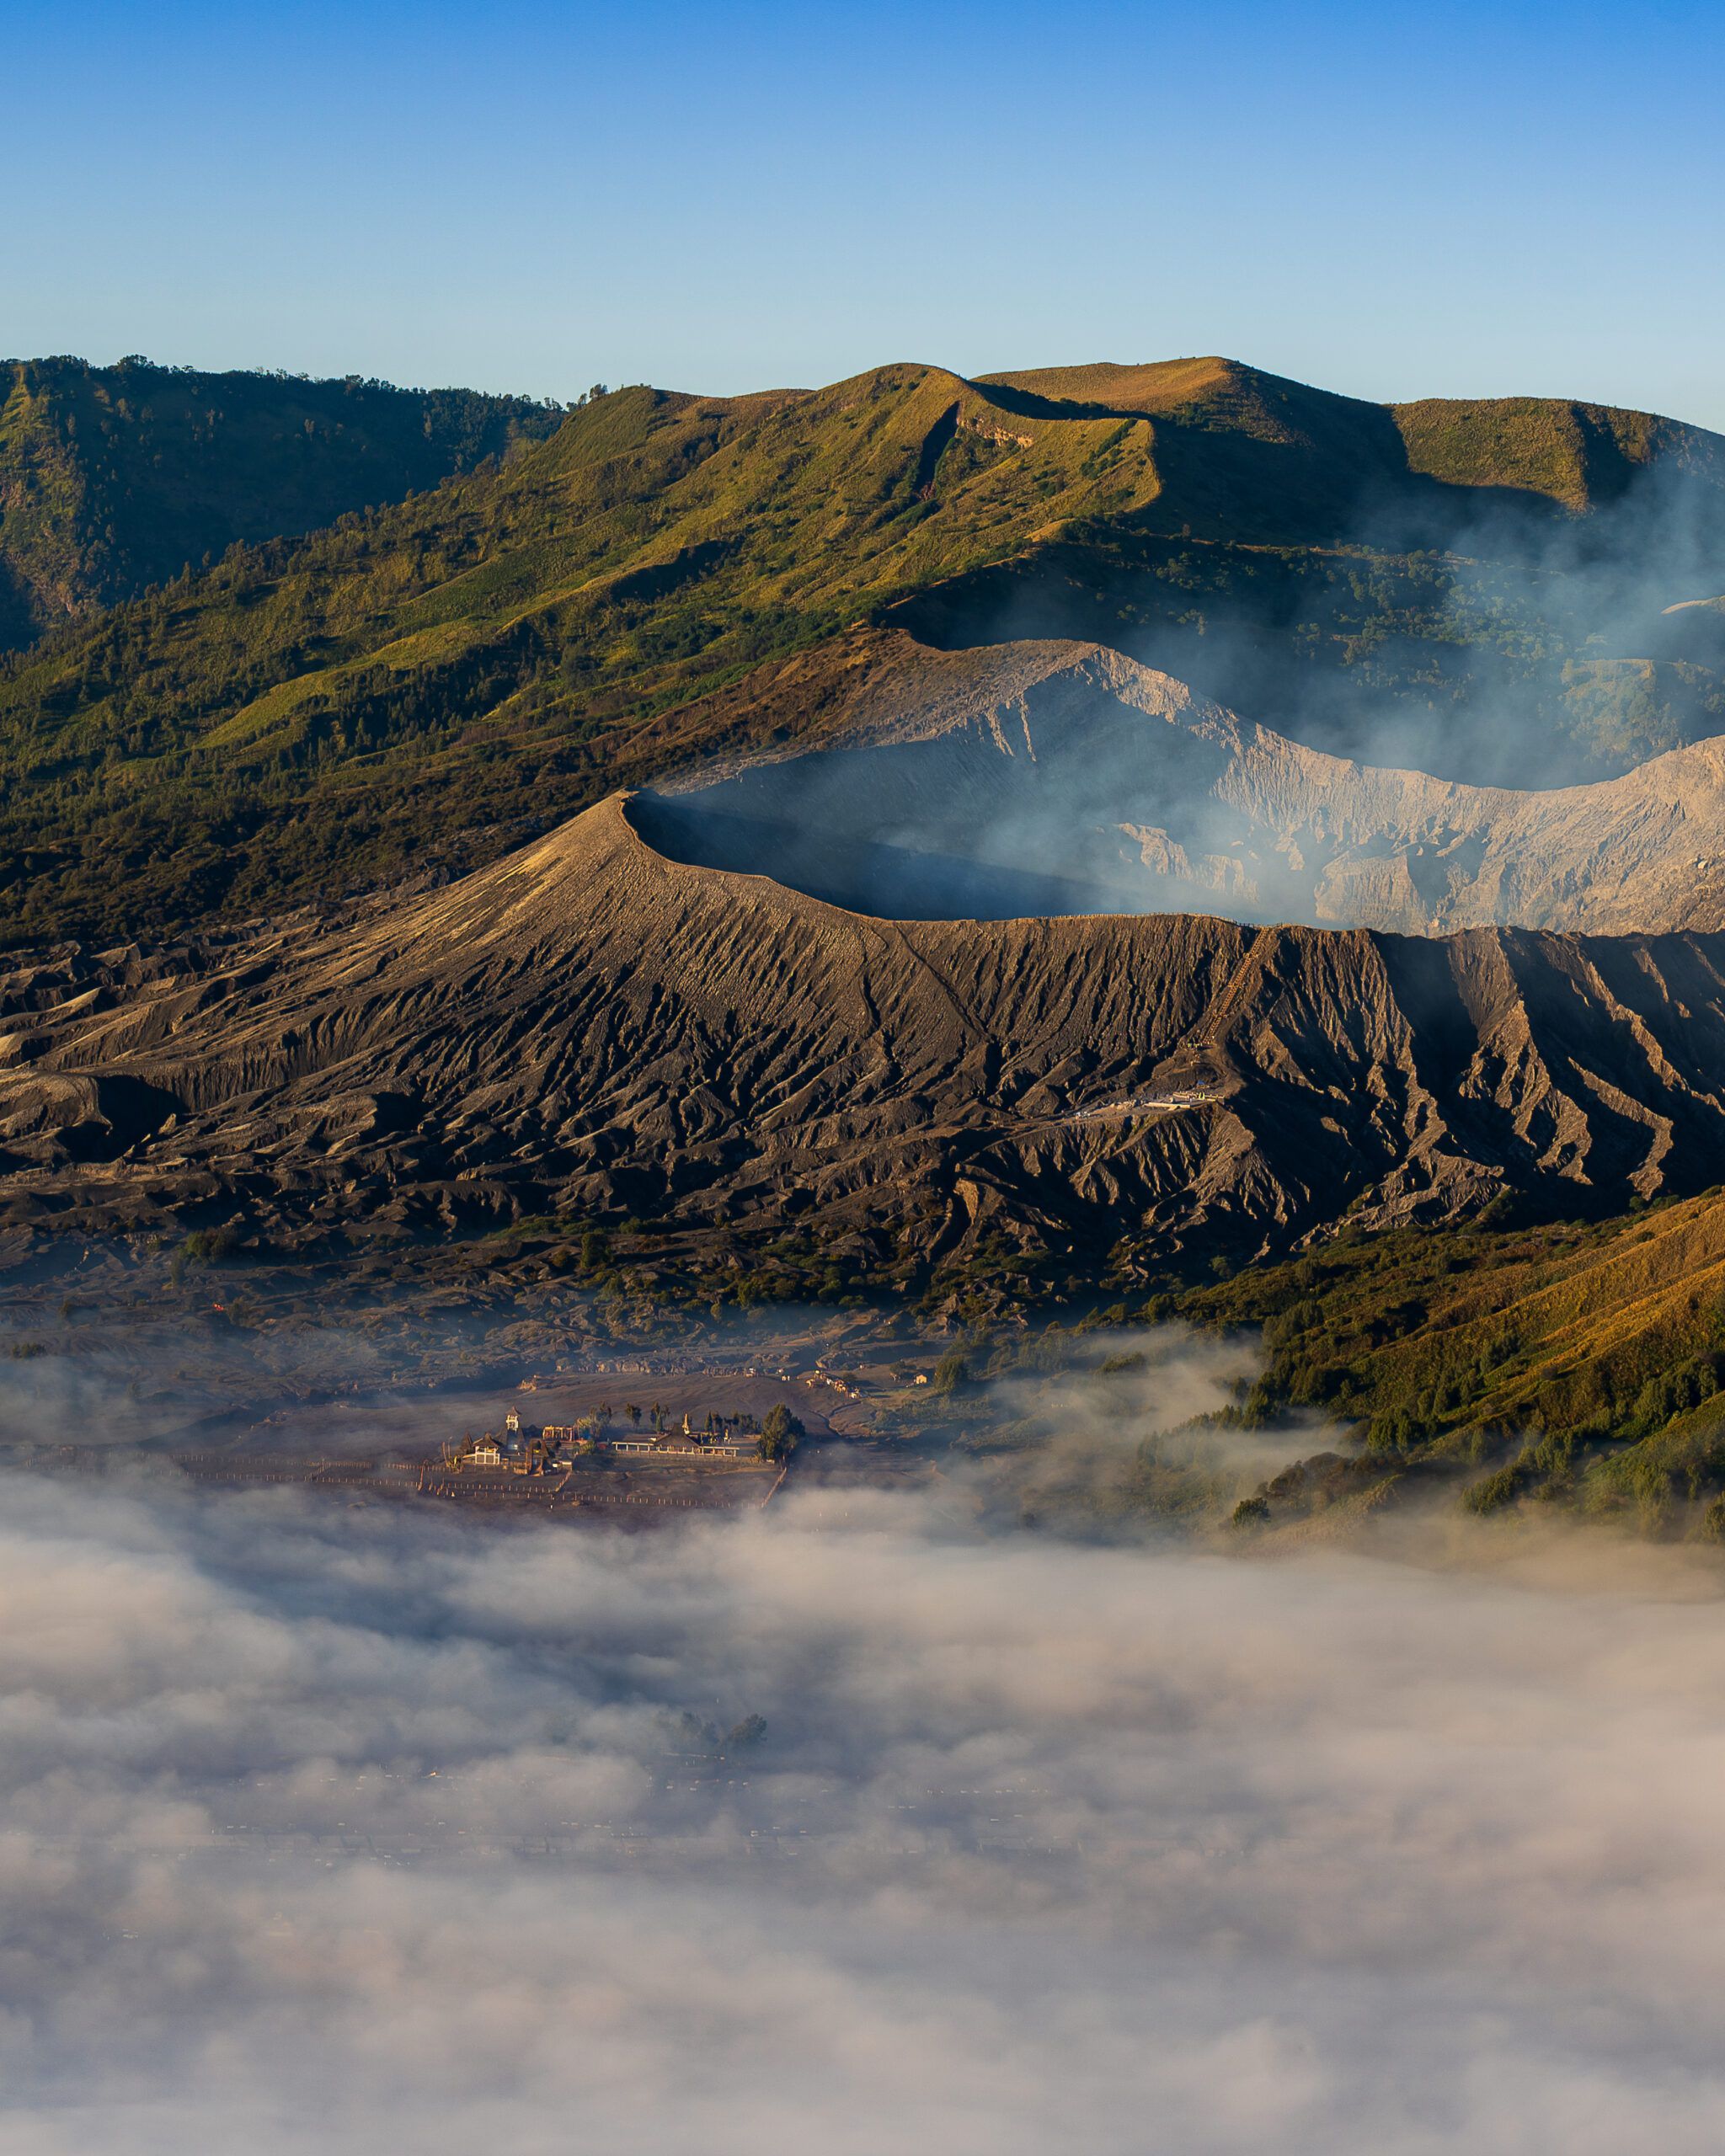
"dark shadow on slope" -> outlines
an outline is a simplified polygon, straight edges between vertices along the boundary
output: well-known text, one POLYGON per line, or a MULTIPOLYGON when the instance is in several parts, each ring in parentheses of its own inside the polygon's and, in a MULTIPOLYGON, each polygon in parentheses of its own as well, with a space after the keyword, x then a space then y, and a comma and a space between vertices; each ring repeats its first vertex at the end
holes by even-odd
POLYGON ((686 865, 766 877, 807 895, 852 911, 891 920, 991 920, 1141 911, 1125 889, 1047 875, 1002 864, 872 841, 848 840, 788 822, 715 812, 643 792, 630 798, 627 814, 641 837, 663 857, 686 865))

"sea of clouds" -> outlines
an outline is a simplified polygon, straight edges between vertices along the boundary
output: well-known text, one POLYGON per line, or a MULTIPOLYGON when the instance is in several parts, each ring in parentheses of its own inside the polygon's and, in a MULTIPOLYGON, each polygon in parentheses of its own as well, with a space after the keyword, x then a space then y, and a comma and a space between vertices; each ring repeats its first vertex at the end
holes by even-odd
POLYGON ((1521 2152, 1715 2151, 1725 2140, 1724 1614, 1712 1573, 1579 1543, 1423 1538, 1402 1555, 1316 1550, 1277 1560, 975 1534, 937 1502, 857 1492, 665 1533, 499 1525, 285 1491, 222 1496, 150 1479, 8 1476, 0 1550, 0 2137, 8 2156, 568 2150, 1041 2156, 1047 2151, 1521 2152), (767 1725, 752 1745, 723 1736, 752 1715, 767 1725))

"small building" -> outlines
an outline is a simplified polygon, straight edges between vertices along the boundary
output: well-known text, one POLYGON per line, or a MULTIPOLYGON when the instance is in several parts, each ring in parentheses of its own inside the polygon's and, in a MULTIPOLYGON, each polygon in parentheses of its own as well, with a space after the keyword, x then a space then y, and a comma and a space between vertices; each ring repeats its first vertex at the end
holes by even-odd
POLYGON ((694 1433, 665 1433, 653 1438, 619 1438, 611 1441, 611 1451, 617 1455, 642 1455, 659 1458, 737 1460, 746 1457, 753 1449, 737 1440, 703 1438, 694 1433))

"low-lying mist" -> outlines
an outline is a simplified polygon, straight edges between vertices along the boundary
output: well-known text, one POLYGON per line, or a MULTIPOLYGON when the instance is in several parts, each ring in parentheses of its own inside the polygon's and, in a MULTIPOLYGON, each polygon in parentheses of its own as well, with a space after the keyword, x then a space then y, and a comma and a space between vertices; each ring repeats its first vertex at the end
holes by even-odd
POLYGON ((1274 1561, 969 1533, 939 1498, 819 1492, 742 1522, 639 1536, 480 1524, 411 1508, 189 1492, 140 1469, 135 1479, 10 1476, 0 1545, 0 2034, 6 2147, 29 2156, 220 2148, 289 2152, 824 2149, 1044 2156, 1048 2149, 1343 2152, 1714 2150, 1725 2130, 1717 1998, 1725 1967, 1725 1862, 1716 1825, 1725 1647, 1716 1572, 1580 1541, 1421 1531, 1401 1560, 1320 1550, 1274 1561))

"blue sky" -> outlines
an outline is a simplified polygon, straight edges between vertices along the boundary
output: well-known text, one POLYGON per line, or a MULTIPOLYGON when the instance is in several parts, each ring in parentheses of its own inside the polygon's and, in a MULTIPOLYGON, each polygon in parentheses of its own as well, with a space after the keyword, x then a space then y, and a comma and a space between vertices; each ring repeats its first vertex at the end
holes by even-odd
POLYGON ((129 4, 0 1, 8 83, 0 231, 0 350, 344 372, 570 396, 596 378, 719 391, 831 380, 889 359, 934 359, 961 371, 1220 351, 1358 395, 1551 393, 1651 407, 1725 429, 1725 10, 1717 6, 1479 6, 995 4, 638 5, 129 4))

